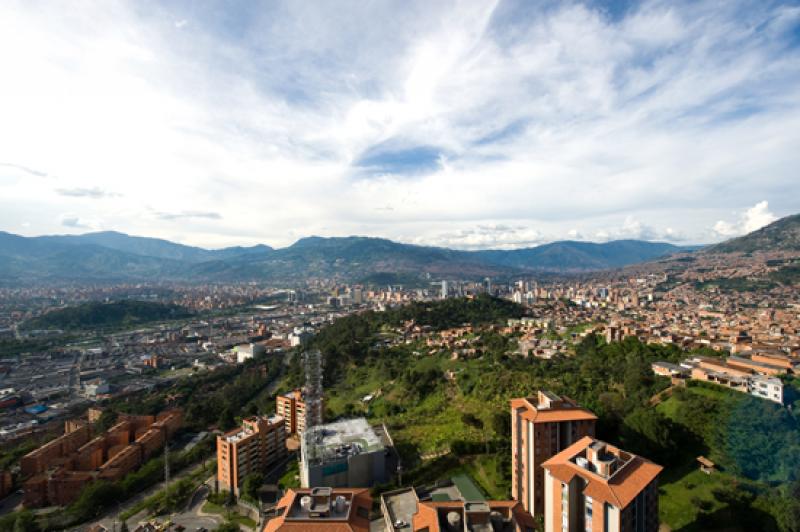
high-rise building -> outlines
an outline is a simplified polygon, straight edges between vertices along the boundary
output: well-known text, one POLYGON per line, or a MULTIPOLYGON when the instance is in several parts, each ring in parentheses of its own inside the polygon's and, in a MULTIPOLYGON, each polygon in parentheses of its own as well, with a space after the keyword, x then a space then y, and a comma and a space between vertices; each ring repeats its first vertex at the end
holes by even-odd
POLYGON ((541 466, 545 461, 565 449, 584 436, 594 436, 597 417, 589 410, 579 407, 573 400, 545 391, 539 391, 536 397, 513 399, 511 403, 512 429, 512 497, 522 503, 524 508, 534 516, 544 515, 544 472, 541 466))
POLYGON ((286 421, 286 431, 288 435, 301 434, 304 432, 306 425, 306 406, 303 393, 299 388, 285 394, 276 396, 276 415, 283 417, 286 421))
POLYGON ((659 529, 657 477, 663 468, 643 458, 589 437, 585 437, 543 463, 545 490, 545 532, 609 531, 630 532, 655 532, 659 529))
POLYGON ((441 299, 446 299, 448 296, 448 283, 446 280, 442 280, 441 283, 441 299))
POLYGON ((265 473, 269 468, 287 456, 285 422, 282 416, 258 416, 243 420, 242 426, 223 435, 217 437, 217 459, 218 471, 217 478, 221 489, 230 490, 237 493, 245 477, 251 473, 265 473))

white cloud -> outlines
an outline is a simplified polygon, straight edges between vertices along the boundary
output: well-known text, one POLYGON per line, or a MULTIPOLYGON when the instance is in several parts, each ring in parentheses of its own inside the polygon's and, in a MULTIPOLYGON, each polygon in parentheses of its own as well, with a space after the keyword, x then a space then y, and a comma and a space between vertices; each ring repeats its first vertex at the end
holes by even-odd
POLYGON ((56 189, 57 193, 63 196, 81 198, 100 199, 118 196, 118 194, 104 190, 98 187, 85 188, 77 187, 78 188, 60 189, 56 189))
MULTIPOLYGON (((363 234, 468 247, 509 246, 560 238, 639 238, 703 242, 745 229, 746 222, 723 222, 727 213, 765 197, 780 215, 796 211, 800 188, 795 169, 800 161, 800 56, 790 34, 798 19, 798 9, 738 3, 645 1, 632 7, 625 17, 613 21, 591 4, 559 3, 547 10, 528 2, 405 3, 401 10, 382 3, 280 3, 227 6, 202 5, 189 15, 157 2, 144 9, 122 2, 50 7, 45 12, 28 2, 0 4, 0 61, 11 74, 0 85, 0 161, 0 229, 14 227, 31 212, 42 213, 25 232, 32 234, 58 231, 67 191, 99 191, 103 201, 86 202, 81 216, 127 232, 165 237, 178 233, 188 243, 212 246, 261 242, 282 246, 305 234, 363 234), (359 158, 380 148, 394 148, 394 162, 374 171, 357 166, 359 158), (399 168, 422 153, 428 162, 411 172, 399 168), (44 192, 38 174, 49 174, 53 184, 44 192)), ((757 225, 769 210, 749 214, 757 225)))
POLYGON ((60 218, 60 225, 70 229, 74 229, 95 230, 100 228, 100 222, 96 220, 88 220, 73 213, 65 213, 60 218))
POLYGON ((731 237, 746 234, 758 230, 778 219, 769 209, 768 201, 764 200, 749 208, 740 215, 738 221, 732 223, 724 220, 718 220, 713 227, 713 232, 722 237, 731 237))
POLYGON ((512 226, 504 224, 489 223, 442 233, 426 234, 408 239, 403 239, 411 243, 422 245, 431 245, 465 250, 484 249, 515 249, 535 246, 548 241, 538 230, 523 226, 512 226))

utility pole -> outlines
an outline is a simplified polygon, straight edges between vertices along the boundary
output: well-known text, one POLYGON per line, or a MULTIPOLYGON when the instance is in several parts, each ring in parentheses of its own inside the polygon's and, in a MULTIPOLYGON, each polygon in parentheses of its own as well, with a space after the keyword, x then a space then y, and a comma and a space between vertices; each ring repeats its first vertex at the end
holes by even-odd
POLYGON ((170 476, 169 461, 169 446, 168 439, 165 439, 164 449, 165 485, 165 499, 169 507, 169 521, 171 524, 172 518, 172 508, 170 500, 169 487, 170 476))

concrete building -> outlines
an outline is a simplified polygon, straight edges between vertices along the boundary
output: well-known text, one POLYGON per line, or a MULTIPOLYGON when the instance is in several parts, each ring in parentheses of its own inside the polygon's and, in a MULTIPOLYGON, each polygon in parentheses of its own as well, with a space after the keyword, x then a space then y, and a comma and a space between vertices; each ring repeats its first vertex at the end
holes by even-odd
POLYGON ((783 405, 783 383, 778 377, 770 377, 759 375, 755 375, 747 378, 747 389, 748 393, 754 396, 772 401, 783 405))
POLYGON ((663 468, 643 458, 589 437, 585 437, 543 463, 545 490, 545 513, 544 518, 545 532, 575 532, 579 531, 606 532, 657 532, 659 527, 657 477, 663 468))
POLYGON ((263 416, 248 418, 243 421, 242 426, 223 435, 217 437, 217 463, 218 469, 217 478, 220 489, 231 491, 238 494, 238 490, 247 475, 253 473, 266 473, 269 469, 287 456, 285 422, 282 416, 263 416))
POLYGON ((580 407, 573 400, 545 391, 538 391, 536 398, 520 398, 511 400, 512 432, 512 498, 521 502, 525 510, 536 516, 544 514, 544 472, 541 467, 543 462, 565 449, 584 436, 594 436, 597 417, 590 411, 580 407))
POLYGON ((345 487, 369 487, 386 481, 386 448, 382 440, 364 418, 357 418, 311 427, 303 437, 301 443, 301 484, 305 487, 322 486, 345 487))
POLYGON ((260 356, 266 353, 266 348, 263 344, 257 343, 250 343, 246 344, 235 346, 233 350, 236 356, 237 363, 241 364, 258 356, 260 356))
POLYGON ((695 380, 701 380, 724 386, 737 391, 782 404, 784 399, 783 384, 780 378, 766 374, 759 374, 753 370, 730 360, 740 358, 731 356, 728 361, 703 359, 698 359, 687 361, 687 365, 691 367, 691 378, 695 380))
POLYGON ((370 532, 370 515, 372 500, 368 489, 350 489, 323 487, 308 489, 289 489, 277 504, 276 517, 267 522, 262 532, 284 532, 288 531, 319 532, 337 531, 348 532, 370 532))

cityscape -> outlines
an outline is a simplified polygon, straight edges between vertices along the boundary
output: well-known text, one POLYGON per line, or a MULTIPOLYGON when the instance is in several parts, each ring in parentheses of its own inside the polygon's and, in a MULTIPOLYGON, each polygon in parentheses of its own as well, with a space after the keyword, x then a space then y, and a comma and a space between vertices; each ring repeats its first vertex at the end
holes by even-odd
POLYGON ((0 4, 0 63, 7 74, 0 91, 0 532, 316 532, 800 532, 800 182, 797 178, 800 111, 800 8, 792 1, 635 1, 297 2, 145 2, 12 2, 0 4))

